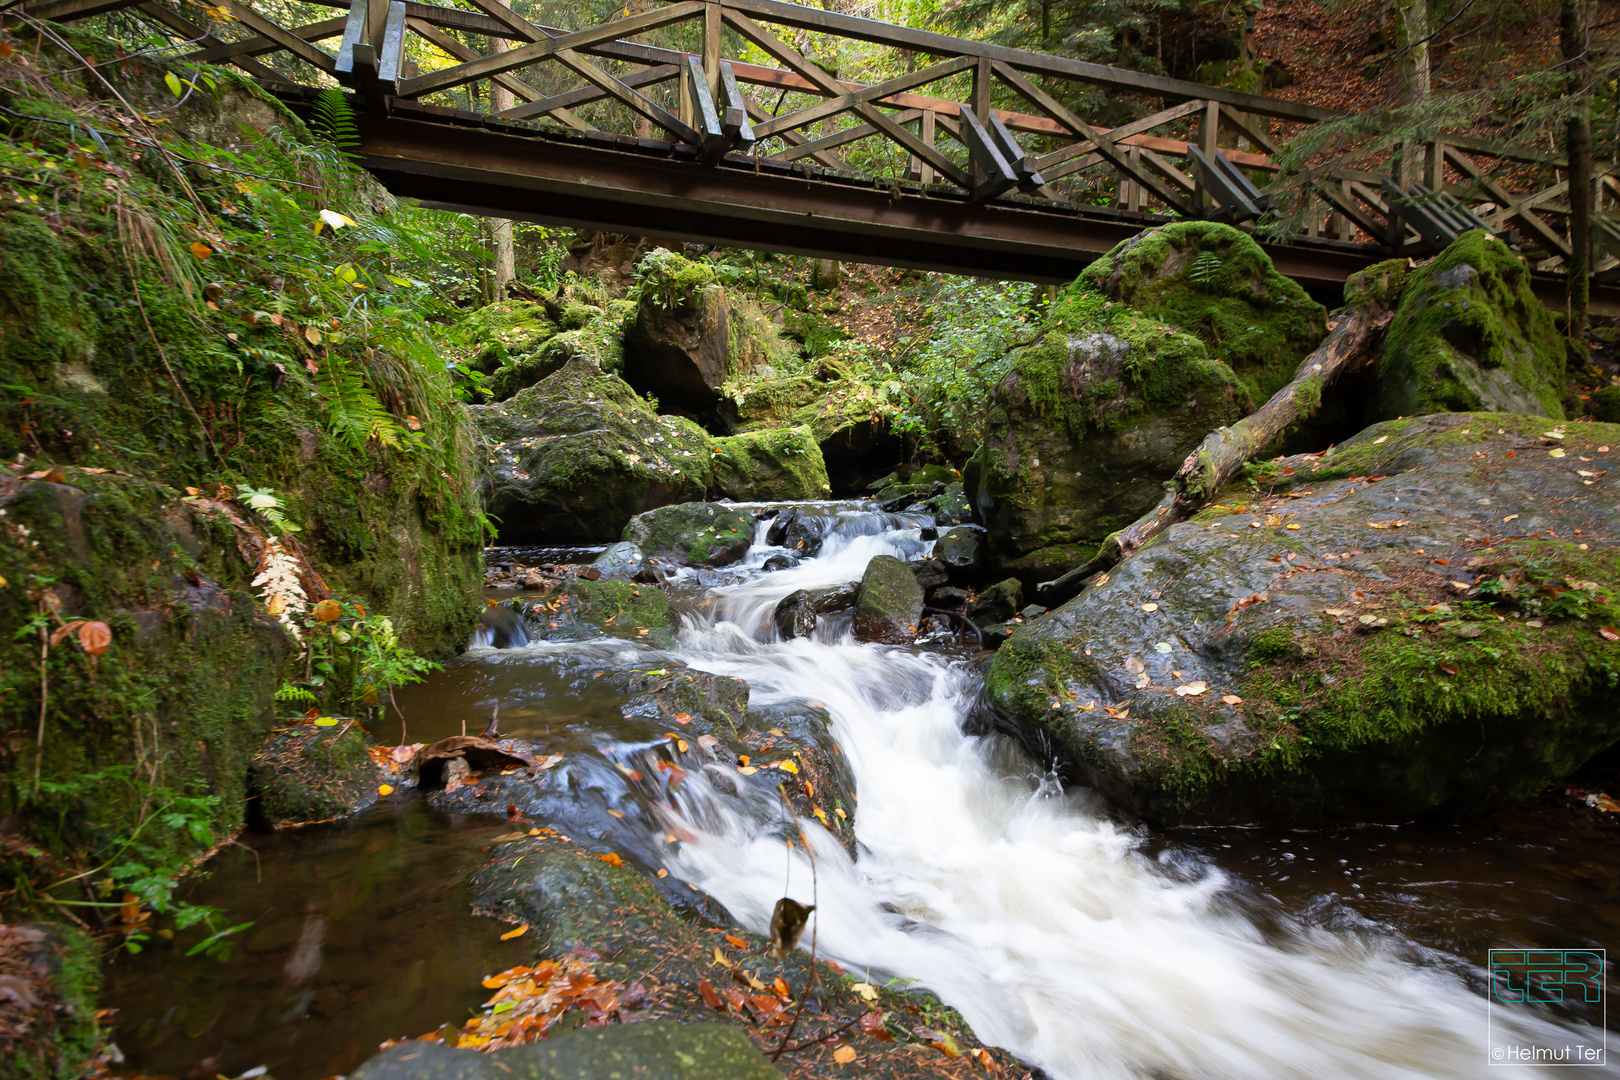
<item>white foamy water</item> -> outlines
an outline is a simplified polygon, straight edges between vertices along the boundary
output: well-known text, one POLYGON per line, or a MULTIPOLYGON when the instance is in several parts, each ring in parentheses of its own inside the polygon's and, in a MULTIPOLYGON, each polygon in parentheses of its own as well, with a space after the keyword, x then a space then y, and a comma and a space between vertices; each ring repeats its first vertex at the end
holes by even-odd
MULTIPOLYGON (((859 859, 851 862, 833 837, 809 822, 817 856, 819 950, 855 971, 917 980, 962 1013, 978 1035, 1065 1080, 1101 1078, 1337 1078, 1480 1077, 1489 1074, 1485 998, 1447 966, 1419 961, 1421 950, 1380 935, 1329 932, 1275 913, 1264 933, 1231 898, 1232 881, 1196 858, 1148 858, 1135 834, 1112 821, 1084 792, 1060 793, 1002 740, 965 736, 959 728, 977 687, 973 676, 935 656, 838 640, 773 641, 770 610, 788 592, 857 580, 872 554, 915 552, 925 547, 905 522, 847 513, 816 560, 715 590, 710 622, 688 624, 678 652, 692 666, 748 680, 754 705, 808 698, 824 703, 857 782, 859 859)), ((743 814, 696 777, 677 798, 694 837, 668 864, 671 872, 710 893, 742 924, 764 933, 786 877, 790 896, 809 902, 813 879, 803 854, 788 851, 767 813, 743 814)), ((1557 1044, 1603 1036, 1518 1011, 1510 1029, 1497 1010, 1495 1041, 1557 1044)), ((758 543, 746 563, 756 567, 771 553, 758 543)))

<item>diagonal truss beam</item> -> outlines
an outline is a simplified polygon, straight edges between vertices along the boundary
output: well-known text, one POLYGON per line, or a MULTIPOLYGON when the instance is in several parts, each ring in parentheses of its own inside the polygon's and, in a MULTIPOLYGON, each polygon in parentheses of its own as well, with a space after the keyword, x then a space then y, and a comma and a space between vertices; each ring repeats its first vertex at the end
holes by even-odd
POLYGON ((762 139, 788 128, 801 127, 854 108, 858 104, 878 101, 891 95, 971 69, 974 65, 972 58, 956 58, 901 76, 849 92, 817 105, 791 113, 755 127, 756 138, 762 139))

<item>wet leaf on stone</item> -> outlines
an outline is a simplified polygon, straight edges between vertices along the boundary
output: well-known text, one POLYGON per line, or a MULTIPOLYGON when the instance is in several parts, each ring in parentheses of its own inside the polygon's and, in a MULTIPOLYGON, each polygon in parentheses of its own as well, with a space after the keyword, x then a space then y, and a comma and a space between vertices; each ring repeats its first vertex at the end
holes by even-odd
POLYGON ((514 939, 523 935, 529 930, 529 924, 525 923, 506 933, 499 936, 502 941, 514 939))
POLYGON ((726 1003, 715 990, 706 978, 699 981, 699 992, 706 1006, 713 1010, 722 1011, 726 1010, 726 1003))
POLYGON ((856 1060, 857 1054, 853 1047, 846 1045, 838 1048, 834 1051, 833 1056, 834 1061, 841 1065, 848 1065, 856 1060))

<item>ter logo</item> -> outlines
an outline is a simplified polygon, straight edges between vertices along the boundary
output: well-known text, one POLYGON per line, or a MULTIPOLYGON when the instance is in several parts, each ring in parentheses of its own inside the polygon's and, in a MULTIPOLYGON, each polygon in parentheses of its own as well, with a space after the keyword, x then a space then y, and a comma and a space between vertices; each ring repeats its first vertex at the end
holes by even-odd
POLYGON ((1493 999, 1505 1003, 1599 1003, 1603 1001, 1604 954, 1594 950, 1491 950, 1489 954, 1493 999))

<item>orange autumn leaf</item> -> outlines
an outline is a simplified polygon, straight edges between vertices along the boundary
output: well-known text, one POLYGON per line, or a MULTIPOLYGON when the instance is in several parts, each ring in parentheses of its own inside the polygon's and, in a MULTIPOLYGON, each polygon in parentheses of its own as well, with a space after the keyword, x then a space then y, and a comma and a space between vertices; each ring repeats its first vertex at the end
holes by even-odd
POLYGON ((112 634, 107 624, 99 621, 90 621, 82 624, 78 631, 78 640, 83 650, 95 658, 106 652, 112 641, 112 634))
POLYGON ((726 934, 725 939, 734 947, 740 949, 745 949, 749 946, 746 940, 734 935, 726 934))
POLYGON ((772 988, 779 998, 785 1001, 789 999, 790 995, 790 990, 786 981, 779 976, 773 979, 772 988))
POLYGON ((890 1042, 893 1038, 885 1023, 883 1012, 874 1010, 863 1014, 859 1022, 862 1032, 883 1042, 890 1042))
POLYGON ((846 1065, 855 1061, 857 1054, 853 1047, 846 1045, 838 1048, 834 1051, 833 1056, 834 1061, 841 1065, 846 1065))
POLYGON ((333 623, 341 617, 341 605, 336 601, 328 599, 318 602, 312 609, 312 616, 318 621, 324 623, 333 623))
POLYGON ((621 866, 623 861, 621 856, 616 853, 609 852, 609 853, 600 854, 596 857, 604 862, 616 867, 621 866))
POLYGON ((529 930, 529 923, 524 923, 515 929, 501 935, 500 939, 504 941, 512 939, 523 935, 529 930))
POLYGON ((719 1011, 725 1010, 726 1006, 725 1002, 714 989, 706 978, 699 981, 699 992, 706 1006, 711 1009, 719 1011))
POLYGON ((1620 641, 1620 628, 1612 626, 1604 626, 1599 629, 1600 634, 1605 640, 1612 641, 1620 641))
POLYGON ((200 260, 204 260, 211 256, 214 252, 212 248, 199 241, 190 245, 190 249, 195 256, 200 260))

